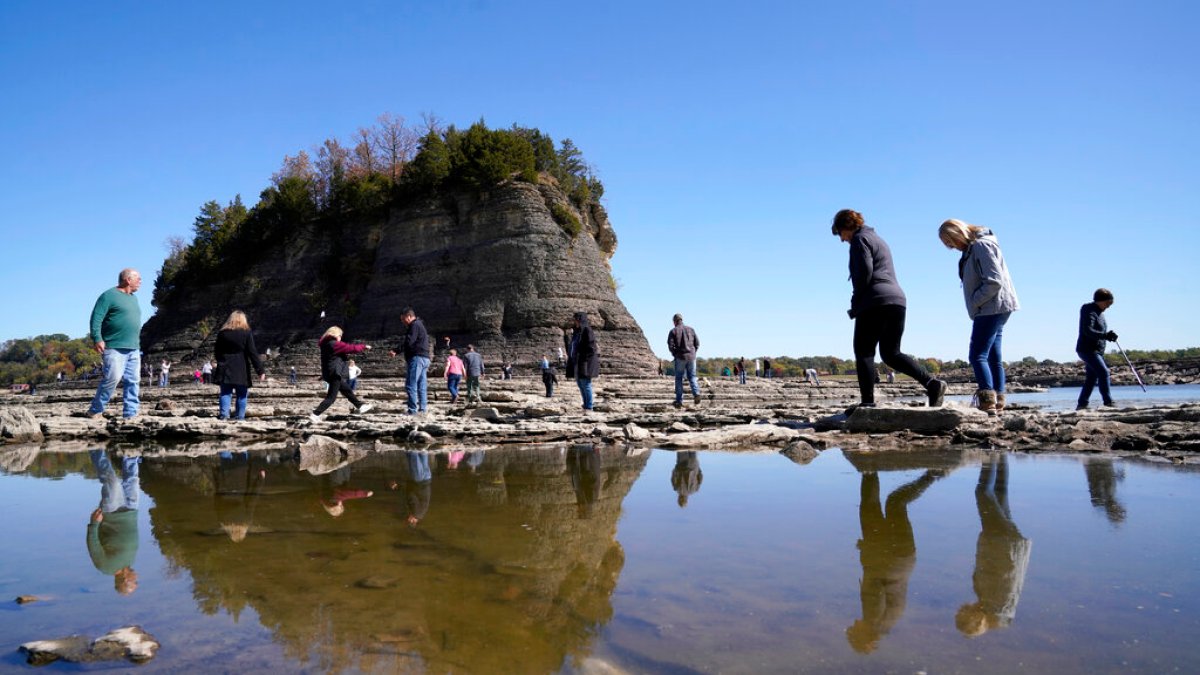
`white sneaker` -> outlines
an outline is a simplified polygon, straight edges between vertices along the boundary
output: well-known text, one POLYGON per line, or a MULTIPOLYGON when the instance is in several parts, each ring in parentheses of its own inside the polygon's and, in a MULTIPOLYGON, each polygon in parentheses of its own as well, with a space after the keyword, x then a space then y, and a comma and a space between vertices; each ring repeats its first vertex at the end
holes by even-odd
POLYGON ((310 413, 309 416, 310 421, 314 424, 321 423, 323 420, 322 416, 318 415, 314 413, 310 413))
POLYGON ((361 406, 356 410, 357 414, 364 414, 368 412, 374 408, 373 404, 367 403, 361 406))

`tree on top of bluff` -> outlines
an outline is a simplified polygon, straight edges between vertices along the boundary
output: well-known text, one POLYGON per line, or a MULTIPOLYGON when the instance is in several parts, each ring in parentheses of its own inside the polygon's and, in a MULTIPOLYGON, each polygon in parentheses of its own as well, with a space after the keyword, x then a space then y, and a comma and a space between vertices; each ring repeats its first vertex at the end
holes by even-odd
POLYGON ((294 156, 287 156, 256 204, 247 210, 239 196, 223 208, 216 200, 204 203, 194 223, 191 243, 175 237, 167 241, 169 252, 156 279, 153 304, 162 308, 179 288, 230 276, 267 248, 279 244, 307 223, 335 231, 349 221, 383 216, 391 206, 404 206, 445 192, 487 190, 510 179, 536 183, 544 176, 550 176, 580 209, 603 196, 603 186, 572 140, 566 139, 556 148, 553 139, 536 128, 489 129, 483 119, 462 131, 452 125, 444 128, 435 116, 423 116, 423 133, 407 125, 402 117, 384 114, 372 128, 359 128, 348 145, 335 138, 326 139, 310 154, 302 150, 294 156))

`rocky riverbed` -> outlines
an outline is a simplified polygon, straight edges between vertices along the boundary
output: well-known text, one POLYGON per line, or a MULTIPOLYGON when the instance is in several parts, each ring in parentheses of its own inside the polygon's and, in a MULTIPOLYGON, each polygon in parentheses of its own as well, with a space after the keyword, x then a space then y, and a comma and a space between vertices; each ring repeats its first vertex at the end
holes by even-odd
MULTIPOLYGON (((1200 404, 1058 412, 1015 407, 994 418, 958 403, 929 409, 921 401, 924 392, 912 382, 880 385, 881 408, 846 411, 858 398, 853 382, 839 381, 818 386, 797 381, 753 380, 744 385, 726 379, 704 380, 699 404, 688 396, 682 409, 673 408, 673 379, 599 378, 595 383, 597 404, 592 412, 581 411, 574 383, 564 381, 553 398, 546 398, 540 380, 521 378, 510 380, 484 380, 482 406, 452 405, 439 380, 431 381, 429 413, 415 416, 406 415, 402 380, 367 380, 358 393, 376 407, 365 415, 351 414, 349 404, 340 399, 320 423, 309 422, 308 415, 322 397, 323 384, 313 381, 292 385, 270 382, 252 389, 247 420, 238 422, 217 420, 217 387, 196 385, 143 388, 142 414, 130 421, 119 418, 119 404, 110 404, 108 417, 94 420, 84 414, 93 391, 79 387, 0 399, 0 434, 8 444, 0 453, 0 468, 12 469, 33 458, 40 445, 51 442, 64 447, 112 442, 136 443, 146 450, 212 452, 238 447, 302 445, 315 436, 340 441, 347 447, 419 446, 437 450, 505 445, 588 442, 670 448, 752 449, 777 448, 803 462, 825 449, 900 451, 953 445, 1032 452, 1093 452, 1142 455, 1176 463, 1200 463, 1200 404)), ((970 385, 951 385, 951 394, 971 394, 970 385)))

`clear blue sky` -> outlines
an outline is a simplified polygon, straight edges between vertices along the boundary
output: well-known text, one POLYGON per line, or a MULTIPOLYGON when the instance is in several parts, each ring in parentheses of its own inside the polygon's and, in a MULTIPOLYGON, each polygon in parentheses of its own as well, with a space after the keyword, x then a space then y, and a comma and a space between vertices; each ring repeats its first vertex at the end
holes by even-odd
POLYGON ((0 239, 3 249, 0 339, 56 332, 83 336, 91 305, 125 265, 142 270, 144 316, 167 237, 187 234, 202 202, 241 195, 252 205, 285 155, 352 133, 386 111, 416 120, 426 110, 453 124, 531 125, 580 145, 606 185, 605 202, 621 242, 613 262, 624 301, 661 355, 672 313, 681 311, 702 337, 701 356, 851 354, 846 245, 829 235, 829 220, 840 207, 856 208, 890 242, 909 301, 906 352, 948 359, 965 357, 969 327, 956 274, 956 255, 937 242, 936 227, 952 216, 996 229, 1024 306, 1007 325, 1004 357, 1072 358, 1078 308, 1099 285, 1112 288, 1118 300, 1107 316, 1127 349, 1200 346, 1196 275, 1200 211, 1200 5, 1190 2, 684 2, 354 2, 237 2, 169 3, 23 2, 0 3, 0 239))

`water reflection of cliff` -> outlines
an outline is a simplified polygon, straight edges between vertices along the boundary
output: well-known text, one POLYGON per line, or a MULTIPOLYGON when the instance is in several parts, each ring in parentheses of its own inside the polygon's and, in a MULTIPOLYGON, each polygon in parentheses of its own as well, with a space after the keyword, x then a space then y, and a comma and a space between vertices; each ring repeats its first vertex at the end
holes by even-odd
POLYGON ((625 561, 615 535, 622 500, 642 470, 648 455, 627 456, 618 451, 554 448, 497 451, 465 458, 442 455, 429 456, 432 478, 423 517, 411 525, 409 491, 423 482, 410 474, 411 458, 402 452, 373 454, 328 476, 301 473, 289 458, 258 454, 157 460, 143 466, 142 488, 157 504, 150 514, 155 535, 170 563, 192 575, 195 601, 206 614, 224 610, 238 618, 250 608, 285 646, 290 656, 326 669, 491 672, 550 672, 588 653, 592 635, 612 617, 610 597, 625 561), (327 507, 350 494, 337 514, 327 507), (581 477, 589 490, 581 498, 581 477))

